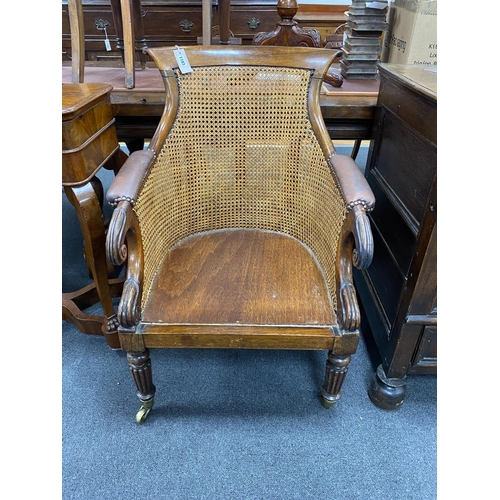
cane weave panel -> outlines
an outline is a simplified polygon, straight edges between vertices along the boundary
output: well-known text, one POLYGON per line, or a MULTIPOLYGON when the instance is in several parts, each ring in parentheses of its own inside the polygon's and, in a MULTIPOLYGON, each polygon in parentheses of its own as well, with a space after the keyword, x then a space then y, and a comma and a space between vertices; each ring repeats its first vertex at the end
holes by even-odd
POLYGON ((179 90, 179 107, 176 119, 139 195, 135 207, 143 237, 145 266, 143 308, 157 271, 168 251, 183 238, 196 233, 224 228, 258 228, 288 234, 298 239, 313 251, 323 269, 335 308, 335 257, 341 226, 346 214, 345 204, 334 180, 308 118, 307 99, 311 74, 309 70, 255 66, 217 66, 194 68, 191 74, 176 73, 179 90))

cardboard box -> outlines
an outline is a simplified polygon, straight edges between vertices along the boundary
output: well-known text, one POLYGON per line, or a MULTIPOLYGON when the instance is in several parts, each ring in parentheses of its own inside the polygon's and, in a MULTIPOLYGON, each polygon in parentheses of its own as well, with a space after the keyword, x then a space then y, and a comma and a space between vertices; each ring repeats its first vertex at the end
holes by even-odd
POLYGON ((437 0, 394 0, 390 5, 388 16, 389 29, 384 36, 383 48, 380 61, 395 64, 437 65, 437 0))

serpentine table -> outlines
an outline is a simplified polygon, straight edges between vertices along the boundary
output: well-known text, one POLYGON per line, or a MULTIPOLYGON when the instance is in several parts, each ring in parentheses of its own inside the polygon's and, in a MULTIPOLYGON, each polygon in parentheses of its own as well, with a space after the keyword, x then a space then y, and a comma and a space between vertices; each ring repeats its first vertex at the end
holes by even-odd
POLYGON ((109 346, 113 348, 119 348, 117 329, 118 324, 115 313, 112 298, 120 295, 123 279, 117 277, 117 272, 107 262, 105 252, 105 228, 102 211, 103 197, 103 185, 96 175, 102 167, 117 173, 127 157, 118 144, 109 98, 112 89, 110 85, 90 83, 67 83, 62 86, 62 184, 67 197, 75 209, 80 223, 84 242, 84 256, 92 283, 82 289, 62 294, 62 318, 76 325, 82 333, 104 335, 109 346), (85 309, 99 301, 102 307, 102 315, 85 313, 85 309))

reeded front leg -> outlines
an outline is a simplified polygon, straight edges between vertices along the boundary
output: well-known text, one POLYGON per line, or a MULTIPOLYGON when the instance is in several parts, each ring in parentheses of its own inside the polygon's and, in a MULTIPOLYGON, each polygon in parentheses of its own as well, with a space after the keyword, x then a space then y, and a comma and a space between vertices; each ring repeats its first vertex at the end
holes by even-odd
POLYGON ((136 416, 137 423, 144 423, 148 416, 154 404, 155 387, 152 381, 152 375, 151 362, 148 348, 144 352, 127 352, 127 358, 132 375, 137 388, 137 395, 142 404, 142 406, 136 416))
POLYGON ((321 398, 323 406, 328 409, 332 407, 340 398, 342 394, 341 388, 348 370, 348 366, 351 360, 351 355, 339 356, 330 351, 328 357, 326 365, 326 370, 324 383, 321 389, 321 398))

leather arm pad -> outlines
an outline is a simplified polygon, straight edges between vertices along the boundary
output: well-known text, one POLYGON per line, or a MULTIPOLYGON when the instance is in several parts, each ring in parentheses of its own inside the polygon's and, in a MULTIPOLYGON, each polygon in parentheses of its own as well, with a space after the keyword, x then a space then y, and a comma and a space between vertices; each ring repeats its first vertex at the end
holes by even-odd
POLYGON ((338 180, 339 186, 346 201, 348 209, 352 209, 354 206, 359 205, 363 206, 366 212, 373 210, 375 203, 375 197, 366 179, 360 169, 356 164, 354 160, 349 156, 344 155, 332 154, 330 157, 330 163, 338 180))
POLYGON ((108 203, 114 207, 121 201, 128 201, 134 206, 146 172, 155 157, 155 153, 151 150, 140 150, 132 153, 121 168, 108 190, 106 196, 108 203))

